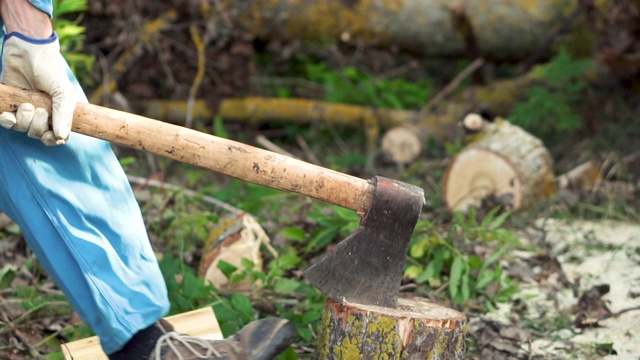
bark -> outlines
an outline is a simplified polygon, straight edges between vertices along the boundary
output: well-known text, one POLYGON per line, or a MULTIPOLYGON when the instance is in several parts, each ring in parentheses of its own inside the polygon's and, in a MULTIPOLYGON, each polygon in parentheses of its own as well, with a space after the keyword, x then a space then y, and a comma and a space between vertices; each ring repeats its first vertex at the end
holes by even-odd
MULTIPOLYGON (((204 99, 195 100, 193 108, 194 118, 202 120, 210 119, 217 114, 226 120, 246 122, 257 124, 273 121, 283 121, 300 124, 309 124, 315 121, 325 121, 340 126, 362 127, 370 124, 374 124, 382 129, 387 129, 406 124, 416 124, 432 138, 442 141, 452 134, 451 129, 457 120, 452 116, 427 113, 422 116, 418 112, 406 110, 394 110, 305 99, 294 99, 261 97, 225 98, 216 110, 209 107, 204 99)), ((184 123, 188 105, 186 101, 153 99, 134 102, 134 108, 145 116, 174 123, 184 123)), ((453 112, 458 116, 462 115, 463 109, 453 112)))
POLYGON ((409 299, 400 298, 396 309, 367 305, 334 302, 329 298, 322 318, 319 330, 317 348, 318 359, 328 360, 345 359, 462 359, 465 351, 466 316, 459 312, 420 298, 409 299))
POLYGON ((259 38, 268 39, 274 38, 292 40, 334 41, 341 40, 350 43, 362 42, 376 46, 396 47, 424 55, 454 57, 479 55, 491 60, 514 60, 523 59, 540 48, 577 6, 576 0, 541 1, 519 0, 311 0, 304 1, 290 0, 249 0, 240 2, 233 0, 223 0, 224 5, 235 23, 259 38), (468 42, 472 36, 473 43, 468 42))

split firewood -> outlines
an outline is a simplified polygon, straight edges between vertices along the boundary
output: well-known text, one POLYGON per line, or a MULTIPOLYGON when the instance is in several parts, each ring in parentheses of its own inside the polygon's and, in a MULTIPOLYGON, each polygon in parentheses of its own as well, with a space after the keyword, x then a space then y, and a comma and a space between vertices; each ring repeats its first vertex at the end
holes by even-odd
POLYGON ((278 253, 271 245, 269 237, 255 218, 249 214, 224 202, 216 199, 179 186, 166 183, 157 180, 128 175, 129 181, 139 187, 151 187, 165 189, 180 192, 192 197, 196 197, 206 203, 226 212, 220 219, 216 225, 211 228, 202 251, 202 256, 199 269, 199 276, 203 277, 207 283, 212 284, 218 288, 230 287, 236 290, 240 290, 250 288, 255 285, 247 281, 231 284, 228 278, 218 267, 221 261, 231 264, 240 271, 246 269, 241 259, 245 258, 254 264, 254 270, 262 270, 263 259, 261 249, 262 245, 270 252, 273 257, 277 257, 278 253))
POLYGON ((203 277, 207 283, 213 284, 218 289, 227 287, 237 291, 254 287, 257 284, 251 283, 249 279, 244 279, 236 283, 231 281, 218 266, 222 260, 241 271, 245 269, 243 259, 249 260, 253 265, 253 270, 260 271, 264 268, 261 250, 261 245, 267 245, 271 250, 269 237, 257 221, 247 213, 225 215, 210 232, 205 244, 199 271, 199 275, 203 277))
POLYGON ((399 298, 397 308, 390 308, 368 305, 336 302, 329 299, 320 323, 317 344, 317 355, 319 359, 335 360, 340 359, 463 359, 465 350, 466 316, 458 311, 436 304, 422 298, 399 298))
MULTIPOLYGON (((553 160, 548 149, 544 145, 541 140, 504 119, 498 118, 493 123, 485 122, 480 130, 473 136, 473 140, 457 155, 452 160, 445 173, 443 188, 444 198, 448 208, 454 211, 466 211, 471 207, 481 207, 502 205, 508 209, 516 210, 530 205, 536 197, 547 197, 554 193, 556 188, 556 181, 553 171, 553 160)), ((476 121, 466 121, 472 124, 476 121)))

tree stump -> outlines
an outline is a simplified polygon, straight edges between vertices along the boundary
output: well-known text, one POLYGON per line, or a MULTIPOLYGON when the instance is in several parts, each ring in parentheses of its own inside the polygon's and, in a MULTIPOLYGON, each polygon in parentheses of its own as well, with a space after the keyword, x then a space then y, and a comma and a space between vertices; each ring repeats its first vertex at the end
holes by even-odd
POLYGON ((553 172, 553 159, 541 140, 503 119, 497 119, 492 123, 485 122, 480 130, 472 136, 473 140, 452 160, 445 173, 443 189, 445 201, 451 211, 466 211, 472 207, 488 207, 502 205, 509 209, 515 210, 528 206, 536 197, 549 196, 556 191, 555 178, 553 172))
POLYGON ((399 298, 397 308, 389 308, 376 306, 336 302, 329 298, 322 318, 318 336, 317 351, 318 359, 326 360, 349 359, 462 359, 465 352, 466 316, 459 312, 420 298, 399 298))

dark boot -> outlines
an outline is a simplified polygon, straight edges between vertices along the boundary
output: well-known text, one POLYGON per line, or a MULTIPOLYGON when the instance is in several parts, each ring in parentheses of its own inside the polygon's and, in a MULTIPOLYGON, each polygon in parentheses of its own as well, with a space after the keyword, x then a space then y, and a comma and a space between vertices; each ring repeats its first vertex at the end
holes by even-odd
POLYGON ((155 348, 148 358, 151 360, 192 360, 199 359, 222 360, 266 360, 273 359, 290 345, 298 334, 294 325, 287 320, 276 318, 268 318, 251 322, 233 336, 224 340, 208 340, 171 331, 165 333, 157 342, 155 348))

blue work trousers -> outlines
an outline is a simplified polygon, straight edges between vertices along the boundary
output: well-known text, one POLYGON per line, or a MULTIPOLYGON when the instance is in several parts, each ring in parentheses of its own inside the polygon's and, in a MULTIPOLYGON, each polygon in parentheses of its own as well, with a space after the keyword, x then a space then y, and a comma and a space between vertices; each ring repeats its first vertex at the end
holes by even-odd
MULTIPOLYGON (((0 209, 19 224, 30 247, 49 274, 64 292, 76 311, 99 337, 104 351, 108 354, 120 349, 136 332, 152 324, 167 313, 169 306, 166 286, 148 237, 139 206, 124 172, 110 146, 107 142, 72 132, 67 145, 46 148, 39 140, 28 138, 26 134, 0 128, 0 209)), ((70 76, 76 84, 79 101, 86 102, 86 98, 69 69, 70 76)))

